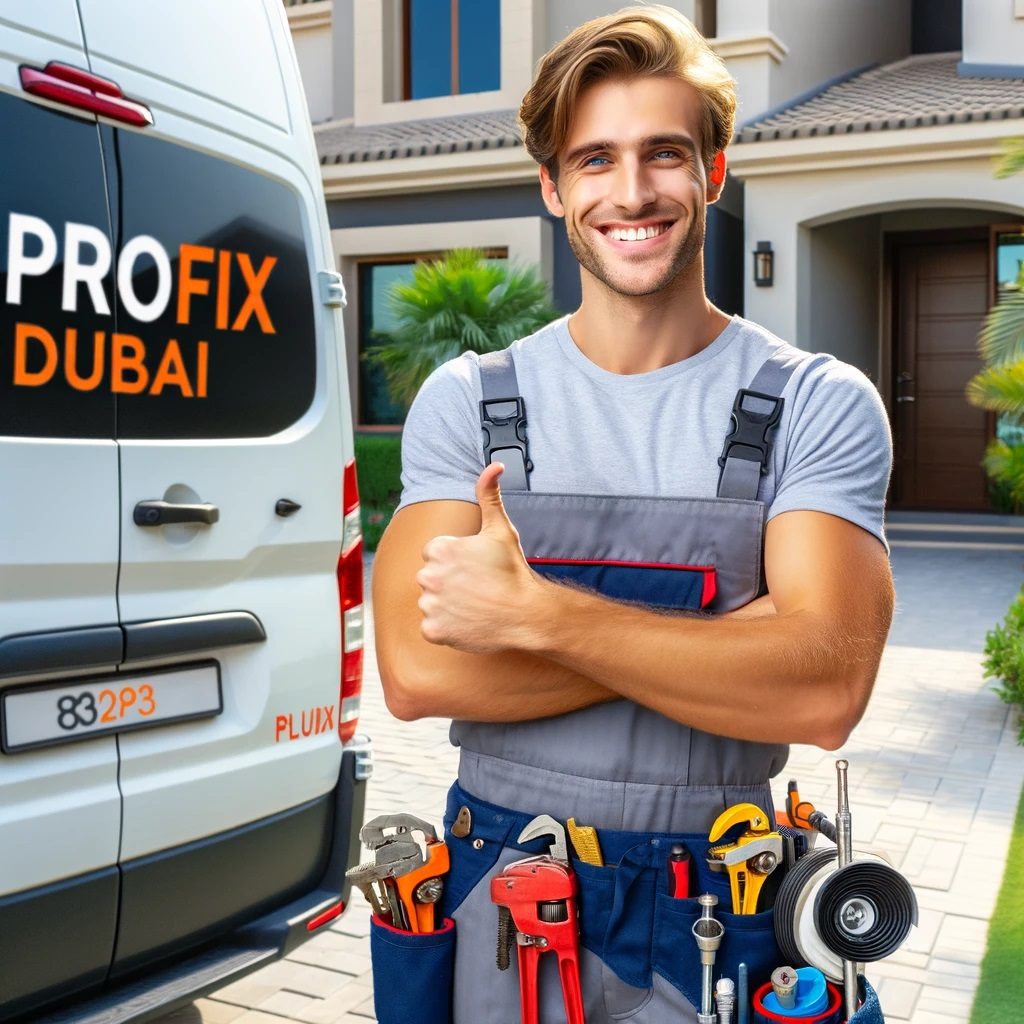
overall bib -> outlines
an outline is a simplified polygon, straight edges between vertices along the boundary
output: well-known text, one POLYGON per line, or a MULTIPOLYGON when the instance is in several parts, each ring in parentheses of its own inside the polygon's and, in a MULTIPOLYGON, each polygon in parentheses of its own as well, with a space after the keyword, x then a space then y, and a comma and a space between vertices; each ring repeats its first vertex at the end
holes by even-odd
MULTIPOLYGON (((728 875, 707 869, 708 830, 722 810, 741 802, 757 804, 775 821, 769 779, 780 772, 788 758, 788 746, 729 739, 686 726, 629 700, 618 700, 547 719, 515 723, 453 722, 450 737, 460 748, 459 780, 450 790, 444 825, 452 863, 441 908, 456 924, 433 937, 403 936, 374 927, 375 996, 380 1024, 414 1020, 436 1024, 518 1024, 519 994, 516 967, 500 973, 495 966, 497 915, 488 880, 511 861, 548 851, 543 841, 519 846, 515 840, 528 821, 542 813, 596 827, 606 867, 573 861, 579 884, 580 963, 587 1023, 674 1024, 696 1020, 702 969, 691 929, 701 910, 695 898, 675 899, 668 892, 668 857, 673 843, 684 842, 691 854, 690 896, 714 892, 725 931, 714 974, 736 979, 738 964, 747 962, 752 993, 783 961, 775 942, 771 909, 752 915, 731 914, 728 875), (414 1018, 393 1003, 395 990, 410 992, 412 973, 424 975, 423 998, 414 1018), (435 943, 429 958, 412 968, 397 946, 414 947, 435 943), (457 940, 451 1011, 444 976, 457 940), (423 1013, 429 996, 437 1016, 423 1013), (377 978, 383 964, 391 982, 377 978)), ((763 547, 766 507, 757 497, 783 404, 781 394, 802 356, 780 346, 735 398, 716 497, 635 497, 531 492, 524 402, 508 350, 480 357, 484 462, 502 461, 502 497, 531 567, 549 578, 583 585, 612 599, 671 612, 722 613, 741 607, 764 592, 763 547)), ((565 1021, 560 985, 552 956, 541 957, 540 1024, 565 1021)))

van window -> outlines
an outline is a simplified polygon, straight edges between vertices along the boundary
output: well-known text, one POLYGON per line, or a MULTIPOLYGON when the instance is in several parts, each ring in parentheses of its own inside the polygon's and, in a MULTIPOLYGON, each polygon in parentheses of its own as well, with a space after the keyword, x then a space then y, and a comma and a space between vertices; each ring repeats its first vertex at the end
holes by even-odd
POLYGON ((110 252, 110 231, 97 123, 61 113, 13 95, 0 92, 0 130, 6 142, 0 149, 0 435, 108 439, 114 437, 114 397, 109 388, 92 381, 97 334, 105 347, 112 327, 111 316, 96 313, 93 303, 112 308, 111 279, 96 262, 110 252))
POLYGON ((287 428, 308 410, 315 390, 316 344, 310 273, 298 196, 286 185, 238 165, 141 133, 113 129, 117 201, 114 220, 119 258, 117 293, 118 346, 113 355, 112 382, 118 394, 117 437, 145 439, 268 436, 287 428))

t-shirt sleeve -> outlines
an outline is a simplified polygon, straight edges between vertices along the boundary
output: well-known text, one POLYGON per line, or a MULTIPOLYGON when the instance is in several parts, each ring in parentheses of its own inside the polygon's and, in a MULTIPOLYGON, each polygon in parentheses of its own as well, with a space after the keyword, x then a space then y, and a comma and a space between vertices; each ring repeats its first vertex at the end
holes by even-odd
POLYGON ((479 392, 479 370, 475 354, 466 353, 436 369, 422 386, 409 412, 402 434, 402 494, 398 508, 428 500, 461 500, 476 503, 475 484, 483 467, 482 438, 478 412, 479 392))
POLYGON ((820 511, 841 517, 872 533, 887 547, 884 531, 885 498, 892 466, 892 444, 888 418, 878 392, 865 375, 855 368, 831 358, 817 358, 797 381, 784 460, 779 472, 776 493, 768 511, 768 520, 787 511, 802 510, 820 511))

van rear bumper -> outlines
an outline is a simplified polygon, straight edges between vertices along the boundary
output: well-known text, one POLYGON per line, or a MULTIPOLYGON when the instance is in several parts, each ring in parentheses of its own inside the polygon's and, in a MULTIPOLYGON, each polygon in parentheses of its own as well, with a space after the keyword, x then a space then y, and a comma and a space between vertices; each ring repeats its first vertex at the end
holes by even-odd
MULTIPOLYGON (((301 895, 192 949, 147 964, 78 996, 74 1002, 63 1001, 49 1012, 40 1012, 39 1005, 67 993, 46 993, 0 1008, 0 1020, 31 1020, 37 1024, 140 1024, 188 1003, 288 954, 315 933, 307 925, 339 903, 347 905, 350 887, 344 872, 359 859, 359 831, 365 811, 366 784, 373 751, 368 738, 358 736, 344 748, 338 783, 333 793, 332 839, 325 867, 316 883, 301 895)), ((45 942, 32 950, 35 956, 49 956, 45 942)))

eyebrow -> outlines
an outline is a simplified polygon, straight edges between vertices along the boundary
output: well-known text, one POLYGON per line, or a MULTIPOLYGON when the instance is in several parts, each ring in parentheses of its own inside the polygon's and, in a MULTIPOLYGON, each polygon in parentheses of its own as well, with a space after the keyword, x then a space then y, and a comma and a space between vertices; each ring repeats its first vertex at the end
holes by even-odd
MULTIPOLYGON (((641 148, 652 148, 657 146, 670 145, 676 146, 686 149, 692 156, 696 156, 696 145, 688 135, 670 133, 647 137, 641 140, 639 144, 641 148)), ((619 148, 617 144, 609 140, 596 140, 584 144, 570 151, 564 158, 565 163, 574 163, 591 154, 603 151, 613 151, 619 148)))

